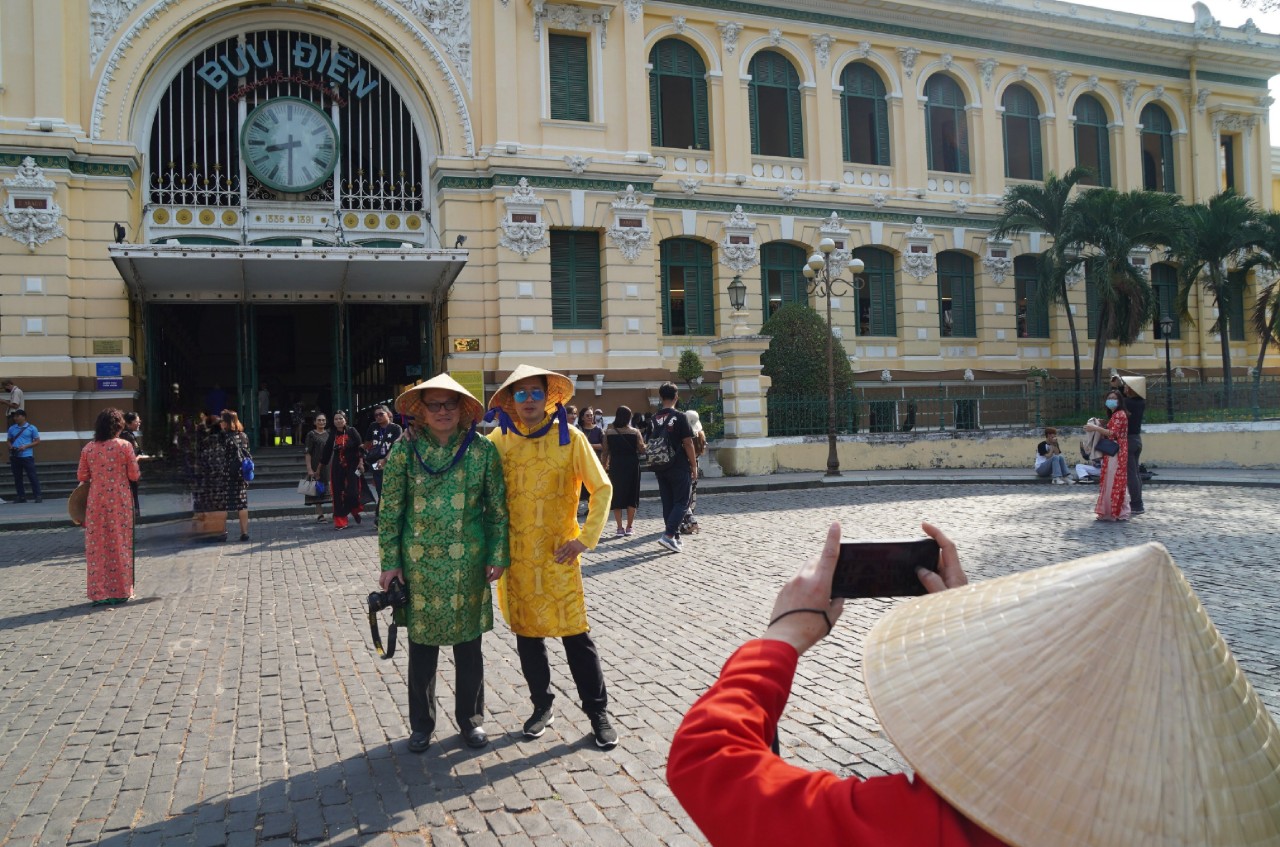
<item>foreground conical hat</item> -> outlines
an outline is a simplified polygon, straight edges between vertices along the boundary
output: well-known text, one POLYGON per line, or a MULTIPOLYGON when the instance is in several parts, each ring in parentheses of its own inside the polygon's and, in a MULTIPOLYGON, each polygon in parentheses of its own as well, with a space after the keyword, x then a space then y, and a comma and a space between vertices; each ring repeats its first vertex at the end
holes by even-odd
POLYGON ((869 631, 864 651, 864 678, 873 706, 886 732, 915 772, 966 817, 1015 847, 1147 846, 1215 847, 1280 844, 1280 732, 1163 545, 1151 543, 913 599, 888 613, 869 631))
POLYGON ((1120 378, 1124 385, 1131 389, 1140 397, 1145 399, 1147 395, 1146 378, 1139 376, 1124 376, 1120 378))
POLYGON ((530 377, 545 376, 547 380, 546 409, 553 409, 557 403, 566 405, 575 393, 573 383, 564 375, 548 370, 528 365, 521 364, 514 370, 490 398, 489 408, 501 408, 514 418, 516 414, 516 405, 511 395, 511 386, 517 382, 530 377))
POLYGON ((454 392, 460 395, 460 419, 463 424, 469 424, 480 421, 483 416, 484 408, 482 403, 463 386, 445 372, 405 390, 395 401, 395 408, 398 413, 411 417, 417 425, 424 425, 428 413, 423 398, 423 393, 430 389, 439 389, 454 392))

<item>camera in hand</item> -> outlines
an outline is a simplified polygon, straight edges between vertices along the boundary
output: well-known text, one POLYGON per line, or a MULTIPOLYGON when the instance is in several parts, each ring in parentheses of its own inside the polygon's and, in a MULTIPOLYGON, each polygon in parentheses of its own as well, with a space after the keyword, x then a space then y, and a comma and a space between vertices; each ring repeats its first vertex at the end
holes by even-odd
POLYGON ((395 615, 408 606, 409 598, 405 584, 400 579, 392 579, 385 591, 376 591, 369 594, 367 600, 370 631, 375 648, 380 658, 389 659, 394 656, 398 626, 395 615), (377 613, 386 608, 392 609, 394 614, 388 630, 387 644, 385 649, 379 632, 377 613))
POLYGON ((937 572, 939 559, 939 546, 933 538, 924 538, 905 540, 842 541, 832 586, 831 597, 858 598, 916 596, 926 594, 926 589, 920 581, 917 569, 922 568, 937 572))
POLYGON ((406 586, 398 579, 392 579, 386 591, 377 591, 370 593, 367 600, 370 613, 374 614, 386 608, 399 609, 408 605, 409 599, 406 586))

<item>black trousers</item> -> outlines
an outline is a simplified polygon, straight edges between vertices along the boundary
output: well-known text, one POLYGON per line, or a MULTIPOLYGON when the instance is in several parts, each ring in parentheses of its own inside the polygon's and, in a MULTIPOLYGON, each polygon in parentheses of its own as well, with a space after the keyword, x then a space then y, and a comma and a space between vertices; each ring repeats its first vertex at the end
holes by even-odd
MULTIPOLYGON (((605 711, 607 707, 607 693, 598 653, 588 632, 561 638, 571 673, 577 688, 583 710, 589 715, 605 711)), ((523 674, 529 687, 532 701, 536 708, 551 707, 555 697, 551 689, 551 678, 545 639, 517 635, 517 648, 523 674)))
POLYGON ((1131 510, 1136 511, 1144 511, 1142 489, 1142 482, 1139 468, 1140 458, 1143 446, 1141 436, 1132 434, 1127 436, 1128 446, 1127 484, 1130 500, 1131 510))
MULTIPOLYGON (((455 715, 459 729, 463 733, 483 725, 484 711, 484 680, 481 636, 475 639, 452 646, 456 673, 456 692, 455 715)), ((438 657, 440 650, 438 646, 418 644, 410 641, 408 667, 409 709, 411 731, 432 734, 436 724, 436 685, 438 657)))
POLYGON ((691 470, 686 461, 674 462, 665 469, 656 471, 655 475, 658 483, 666 535, 673 537, 680 537, 679 527, 688 508, 691 489, 691 470))

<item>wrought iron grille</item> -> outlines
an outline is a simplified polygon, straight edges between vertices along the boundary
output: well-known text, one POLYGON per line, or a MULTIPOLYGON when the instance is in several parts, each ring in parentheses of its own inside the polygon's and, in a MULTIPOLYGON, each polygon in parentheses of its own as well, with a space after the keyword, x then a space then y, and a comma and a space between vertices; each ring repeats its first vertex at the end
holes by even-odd
POLYGON ((289 30, 265 30, 244 34, 242 43, 235 37, 207 47, 175 76, 159 104, 151 131, 148 184, 150 203, 168 205, 242 206, 249 201, 336 201, 341 209, 384 211, 422 211, 425 207, 423 150, 412 116, 398 93, 369 60, 325 36, 289 30), (268 188, 247 173, 242 184, 239 140, 241 100, 246 114, 265 101, 282 96, 301 98, 327 111, 338 128, 343 152, 334 177, 304 195, 285 195, 268 188), (351 60, 346 79, 361 81, 357 87, 338 87, 327 77, 293 67, 298 43, 313 45, 317 54, 340 51, 351 60), (215 89, 198 73, 214 61, 234 76, 222 90, 215 89))

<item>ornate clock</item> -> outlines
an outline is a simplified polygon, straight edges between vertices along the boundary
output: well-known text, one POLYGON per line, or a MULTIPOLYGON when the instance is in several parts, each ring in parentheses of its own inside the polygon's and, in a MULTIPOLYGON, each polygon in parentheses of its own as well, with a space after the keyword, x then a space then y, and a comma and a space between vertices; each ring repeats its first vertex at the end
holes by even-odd
POLYGON ((267 187, 285 193, 304 193, 324 183, 334 171, 338 156, 338 133, 332 121, 323 111, 307 101, 290 97, 279 97, 260 104, 249 114, 241 131, 241 149, 249 172, 267 187))

